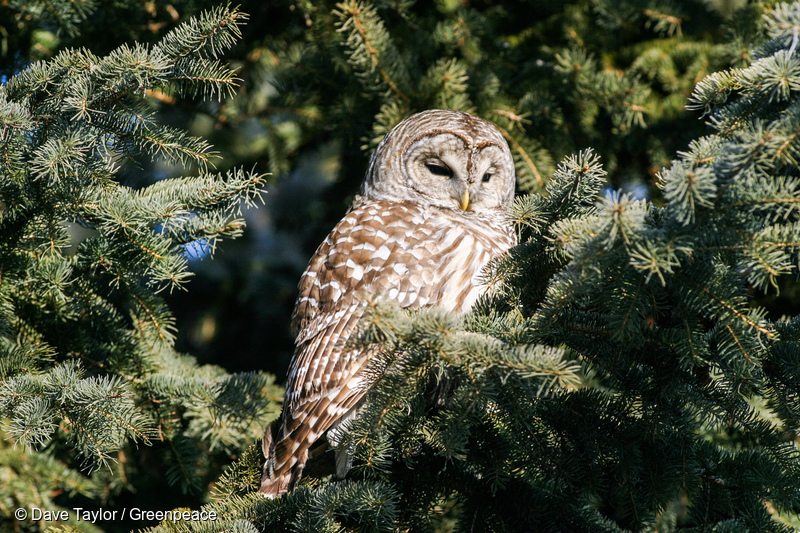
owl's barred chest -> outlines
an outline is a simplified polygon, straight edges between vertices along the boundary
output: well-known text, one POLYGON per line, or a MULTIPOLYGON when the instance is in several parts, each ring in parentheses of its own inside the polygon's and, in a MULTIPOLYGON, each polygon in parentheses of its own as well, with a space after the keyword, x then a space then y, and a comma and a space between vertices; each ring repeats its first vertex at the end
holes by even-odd
POLYGON ((348 301, 355 304, 358 300, 383 299, 395 301, 404 307, 414 308, 435 306, 451 311, 467 311, 485 289, 480 281, 483 268, 493 259, 505 253, 516 241, 511 225, 499 216, 495 219, 466 215, 407 202, 373 201, 356 206, 342 219, 317 250, 301 280, 296 314, 300 320, 348 301))

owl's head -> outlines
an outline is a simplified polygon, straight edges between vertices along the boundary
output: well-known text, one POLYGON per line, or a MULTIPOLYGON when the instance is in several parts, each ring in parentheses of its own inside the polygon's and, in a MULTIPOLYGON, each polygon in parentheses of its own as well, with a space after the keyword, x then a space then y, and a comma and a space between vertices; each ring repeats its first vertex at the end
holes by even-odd
POLYGON ((371 158, 369 169, 362 185, 362 195, 368 199, 409 200, 461 212, 482 213, 506 211, 513 200, 515 185, 514 165, 508 145, 502 135, 492 123, 466 113, 448 110, 428 110, 410 116, 394 127, 378 146, 371 158))

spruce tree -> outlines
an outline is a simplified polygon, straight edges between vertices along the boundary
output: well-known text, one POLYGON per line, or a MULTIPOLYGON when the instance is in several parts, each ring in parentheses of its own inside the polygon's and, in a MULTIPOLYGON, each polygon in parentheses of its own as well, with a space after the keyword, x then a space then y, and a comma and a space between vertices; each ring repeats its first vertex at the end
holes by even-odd
POLYGON ((797 315, 794 135, 797 7, 770 1, 577 0, 558 3, 502 2, 244 2, 257 23, 243 28, 245 44, 229 54, 240 68, 233 76, 217 50, 189 37, 223 19, 235 38, 242 19, 223 9, 182 27, 190 53, 171 55, 167 30, 206 2, 138 3, 16 2, 0 5, 15 21, 0 34, 0 55, 8 82, 2 105, 13 135, 3 158, 17 170, 4 184, 2 234, 12 231, 0 265, 4 346, 2 379, 27 395, 4 403, 0 494, 5 518, 17 504, 65 507, 120 502, 133 489, 139 506, 147 487, 165 487, 161 471, 172 471, 170 492, 200 491, 171 505, 197 504, 208 496, 221 521, 161 524, 160 530, 241 531, 274 530, 670 530, 680 528, 763 531, 797 526, 795 320, 780 315, 797 315), (214 315, 219 340, 203 350, 242 366, 280 371, 291 346, 287 333, 264 334, 264 317, 288 319, 293 287, 309 254, 343 212, 377 140, 403 116, 430 106, 468 110, 499 123, 516 156, 520 195, 513 212, 524 244, 489 273, 495 293, 464 318, 378 306, 363 327, 363 344, 380 343, 384 351, 372 371, 376 384, 363 417, 350 428, 357 466, 346 480, 313 479, 282 500, 266 501, 254 494, 262 459, 255 439, 280 396, 265 374, 231 375, 178 354, 169 335, 185 340, 187 333, 162 326, 191 308, 212 305, 195 280, 187 293, 177 291, 191 270, 201 281, 222 263, 229 304, 214 315), (187 264, 184 250, 212 249, 216 238, 240 233, 238 202, 257 193, 263 177, 233 169, 227 179, 208 173, 208 150, 197 131, 219 146, 218 167, 264 165, 275 175, 265 213, 270 217, 267 268, 250 264, 244 276, 242 257, 265 253, 258 239, 225 244, 240 255, 187 264), (130 422, 116 429, 96 415, 107 411, 130 422), (245 81, 230 99, 233 83, 203 84, 199 78, 233 81, 238 74, 245 81), (224 97, 221 103, 180 104, 193 96, 224 97), (105 439, 100 447, 74 423, 85 423, 105 439), (176 142, 160 149, 152 143, 151 130, 176 142), (220 463, 240 456, 212 485, 220 463), (197 175, 167 179, 147 187, 155 175, 197 175))

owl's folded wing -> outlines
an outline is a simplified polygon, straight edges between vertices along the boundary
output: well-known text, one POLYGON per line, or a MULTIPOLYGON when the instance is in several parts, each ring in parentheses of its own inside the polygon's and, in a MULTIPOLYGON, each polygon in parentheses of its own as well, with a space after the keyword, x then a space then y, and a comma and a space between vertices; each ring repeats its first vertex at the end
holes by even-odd
MULTIPOLYGON (((287 406, 290 414, 311 410, 318 414, 361 370, 368 355, 352 346, 351 338, 370 301, 393 300, 405 307, 419 307, 431 301, 436 281, 431 275, 425 276, 413 273, 427 268, 424 261, 413 256, 419 236, 412 235, 408 225, 392 224, 393 220, 407 217, 414 208, 396 204, 373 203, 353 210, 345 216, 317 250, 299 284, 299 296, 293 319, 298 331, 295 350, 287 382, 287 406), (313 402, 323 402, 312 407, 313 402)), ((354 388, 348 394, 359 398, 364 394, 354 388)))

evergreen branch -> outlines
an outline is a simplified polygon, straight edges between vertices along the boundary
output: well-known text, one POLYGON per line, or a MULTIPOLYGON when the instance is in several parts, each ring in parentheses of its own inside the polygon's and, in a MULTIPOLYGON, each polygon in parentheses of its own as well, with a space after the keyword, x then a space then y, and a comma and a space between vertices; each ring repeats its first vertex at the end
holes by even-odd
POLYGON ((197 137, 190 137, 184 132, 176 129, 165 127, 161 127, 157 129, 144 129, 135 140, 151 152, 152 156, 162 156, 168 159, 176 160, 184 164, 191 162, 199 163, 204 168, 210 163, 212 158, 219 156, 206 141, 197 137))
POLYGON ((166 442, 170 451, 171 459, 169 466, 166 473, 168 481, 172 486, 180 483, 185 491, 196 491, 199 487, 199 480, 196 474, 196 469, 189 458, 197 457, 200 451, 193 448, 187 439, 167 439, 166 442))
POLYGON ((735 342, 739 352, 741 353, 743 358, 750 364, 753 364, 753 359, 743 345, 742 341, 740 338, 729 325, 725 325, 725 329, 731 337, 735 342))
POLYGON ((725 309, 733 316, 748 326, 747 327, 755 330, 769 338, 776 338, 776 333, 770 329, 759 324, 740 311, 731 303, 713 293, 706 287, 700 287, 700 291, 710 297, 715 302, 725 309))
POLYGON ((337 3, 337 11, 334 12, 338 19, 337 30, 341 33, 347 33, 346 43, 350 50, 350 62, 360 72, 365 75, 377 73, 381 82, 394 94, 404 102, 409 102, 410 98, 400 87, 399 82, 395 80, 389 70, 391 69, 402 78, 405 71, 405 67, 391 41, 382 21, 372 6, 362 4, 355 0, 337 3), (389 63, 384 67, 384 59, 389 63))
POLYGON ((175 65, 170 80, 178 84, 179 89, 183 92, 191 91, 192 96, 202 95, 204 99, 215 98, 220 101, 225 97, 232 97, 241 80, 235 76, 235 71, 226 66, 218 60, 196 59, 189 61, 180 61, 175 65))
POLYGON ((224 6, 218 6, 191 19, 168 33, 155 48, 174 61, 192 56, 215 59, 234 45, 242 36, 240 26, 250 18, 246 13, 241 12, 238 7, 232 7, 228 4, 224 6))
POLYGON ((518 154, 526 166, 534 177, 538 189, 543 189, 546 182, 542 175, 539 171, 537 166, 534 162, 532 156, 527 152, 519 141, 507 130, 498 126, 503 136, 509 143, 514 153, 518 154))
MULTIPOLYGON (((163 319, 163 309, 158 309, 162 312, 161 317, 156 309, 159 304, 150 305, 141 297, 133 292, 132 296, 139 309, 144 311, 148 322, 154 326, 155 331, 157 331, 159 340, 165 344, 172 345, 174 341, 174 333, 170 330, 174 330, 174 322, 170 317, 163 319)), ((137 324, 140 323, 137 316, 134 320, 137 324)))

